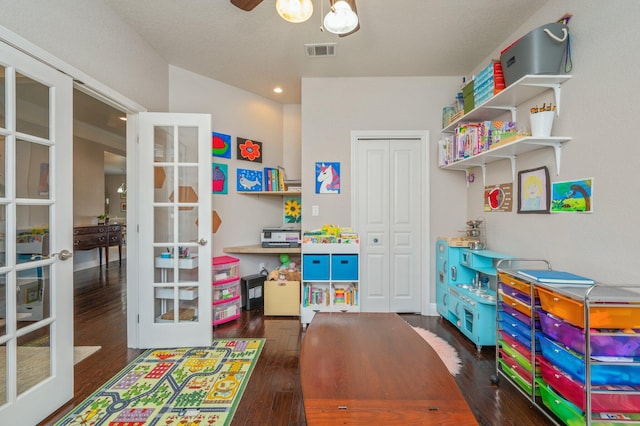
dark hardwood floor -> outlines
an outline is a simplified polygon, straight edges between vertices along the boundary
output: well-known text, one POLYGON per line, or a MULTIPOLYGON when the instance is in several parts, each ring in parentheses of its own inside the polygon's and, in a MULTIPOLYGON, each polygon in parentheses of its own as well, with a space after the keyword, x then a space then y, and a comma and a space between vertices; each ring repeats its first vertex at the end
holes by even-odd
MULTIPOLYGON (((214 328, 214 337, 264 337, 267 341, 231 425, 306 425, 299 376, 299 352, 304 333, 297 317, 265 317, 260 309, 244 311, 240 319, 214 328)), ((75 366, 75 387, 74 398, 40 424, 52 425, 140 354, 141 350, 128 349, 126 339, 126 261, 119 267, 117 261, 101 267, 75 273, 74 291, 75 345, 101 345, 101 350, 75 366)), ((458 351, 463 367, 455 379, 480 425, 501 425, 536 426, 553 424, 503 379, 498 386, 491 384, 490 377, 495 371, 495 348, 487 347, 478 352, 473 344, 445 321, 438 317, 403 314, 402 318, 412 325, 428 329, 444 339, 458 351)))

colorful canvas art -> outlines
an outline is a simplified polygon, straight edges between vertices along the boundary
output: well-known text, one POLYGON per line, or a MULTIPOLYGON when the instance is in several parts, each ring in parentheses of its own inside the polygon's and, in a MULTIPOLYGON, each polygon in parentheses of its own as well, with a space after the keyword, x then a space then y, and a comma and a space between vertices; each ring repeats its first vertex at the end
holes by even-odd
POLYGON ((485 186, 484 193, 484 212, 508 212, 512 211, 512 195, 513 183, 508 183, 506 184, 501 184, 497 185, 485 186))
POLYGON ((315 174, 316 176, 316 194, 340 194, 340 162, 317 162, 315 174))
POLYGON ((260 169, 260 171, 248 169, 237 169, 237 192, 258 192, 263 191, 263 173, 260 169))
POLYGON ((568 212, 578 212, 589 213, 593 212, 593 177, 580 180, 556 182, 552 183, 552 196, 551 213, 568 212))
POLYGON ((213 169, 212 178, 212 193, 221 194, 228 194, 228 167, 226 164, 214 163, 212 165, 213 169))
POLYGON ((231 159, 231 136, 226 134, 214 132, 212 134, 212 156, 217 157, 227 158, 231 159))
POLYGON ((247 139, 238 137, 237 140, 237 159, 259 163, 262 163, 262 142, 247 139))
POLYGON ((301 223, 301 197, 284 197, 284 223, 301 223))

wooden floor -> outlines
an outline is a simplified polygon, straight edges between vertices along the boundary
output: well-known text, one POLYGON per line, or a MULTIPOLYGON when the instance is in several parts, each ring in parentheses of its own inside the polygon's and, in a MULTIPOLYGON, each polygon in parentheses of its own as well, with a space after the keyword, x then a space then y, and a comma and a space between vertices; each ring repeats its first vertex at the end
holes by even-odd
MULTIPOLYGON (((214 337, 265 337, 267 341, 231 425, 306 425, 299 374, 299 352, 304 333, 297 317, 265 317, 261 310, 243 311, 241 319, 214 328, 214 337)), ((75 273, 74 291, 75 345, 101 345, 101 350, 75 366, 75 397, 40 425, 52 425, 136 357, 141 351, 126 348, 126 261, 120 268, 117 261, 105 266, 75 273)), ((478 353, 474 345, 447 322, 438 317, 428 317, 410 314, 401 316, 410 324, 430 330, 444 339, 457 350, 462 361, 462 371, 454 378, 480 425, 492 426, 497 425, 539 426, 552 424, 503 379, 498 387, 491 384, 490 377, 495 371, 495 349, 489 346, 478 353)))

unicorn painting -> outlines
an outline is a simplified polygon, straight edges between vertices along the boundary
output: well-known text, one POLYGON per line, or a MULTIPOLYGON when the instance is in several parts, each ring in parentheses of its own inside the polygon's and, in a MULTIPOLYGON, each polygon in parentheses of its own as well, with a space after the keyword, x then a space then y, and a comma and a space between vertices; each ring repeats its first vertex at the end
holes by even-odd
POLYGON ((340 163, 322 163, 318 162, 316 165, 316 193, 324 194, 333 193, 337 194, 340 193, 340 163))

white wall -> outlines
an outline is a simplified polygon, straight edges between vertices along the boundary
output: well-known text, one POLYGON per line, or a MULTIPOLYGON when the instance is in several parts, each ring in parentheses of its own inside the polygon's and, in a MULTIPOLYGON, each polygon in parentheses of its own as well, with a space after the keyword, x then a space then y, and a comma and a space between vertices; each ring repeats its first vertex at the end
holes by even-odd
POLYGON ((168 63, 158 54, 127 25, 102 1, 68 0, 30 0, 26 1, 0 0, 0 24, 34 44, 132 100, 152 111, 166 111, 168 106, 168 63))
MULTIPOLYGON (((520 257, 548 258, 554 268, 583 274, 605 283, 625 283, 640 284, 640 270, 634 267, 638 251, 636 244, 640 232, 636 215, 640 208, 637 162, 640 157, 640 145, 632 130, 639 117, 637 71, 640 66, 640 34, 636 22, 640 12, 640 2, 633 0, 620 0, 613 3, 591 0, 580 1, 552 1, 486 58, 498 58, 500 50, 522 35, 541 25, 558 20, 566 11, 574 14, 569 24, 573 64, 572 79, 562 86, 561 115, 555 122, 552 134, 573 137, 562 149, 561 175, 556 175, 554 158, 550 148, 517 158, 517 171, 543 166, 549 167, 551 182, 594 177, 594 214, 516 214, 516 204, 512 213, 482 213, 483 190, 481 179, 472 184, 467 194, 468 217, 484 216, 487 220, 488 241, 490 248, 520 257)), ((507 161, 487 166, 487 185, 511 181, 510 167, 507 161)), ((528 104, 519 110, 520 120, 528 121, 528 104)), ((547 93, 535 101, 541 103, 553 99, 547 93)), ((434 198, 431 205, 438 204, 438 199, 434 198)))
MULTIPOLYGON (((212 130, 232 136, 232 159, 212 157, 212 162, 228 164, 228 195, 218 194, 212 196, 212 206, 222 220, 221 226, 213 236, 213 256, 225 255, 222 248, 232 246, 258 244, 260 240, 260 232, 265 227, 283 225, 283 201, 281 197, 236 194, 236 168, 261 170, 265 167, 287 166, 283 161, 284 132, 283 127, 284 114, 283 105, 239 89, 179 68, 170 66, 170 112, 185 112, 208 113, 212 115, 212 130), (252 139, 263 143, 263 163, 253 163, 236 159, 236 137, 252 139)), ((280 265, 277 256, 251 255, 231 255, 241 259, 240 268, 241 276, 259 272, 258 263, 265 262, 270 269, 280 265)), ((294 171, 295 161, 291 160, 294 171)), ((290 139, 296 136, 290 135, 290 139)))

